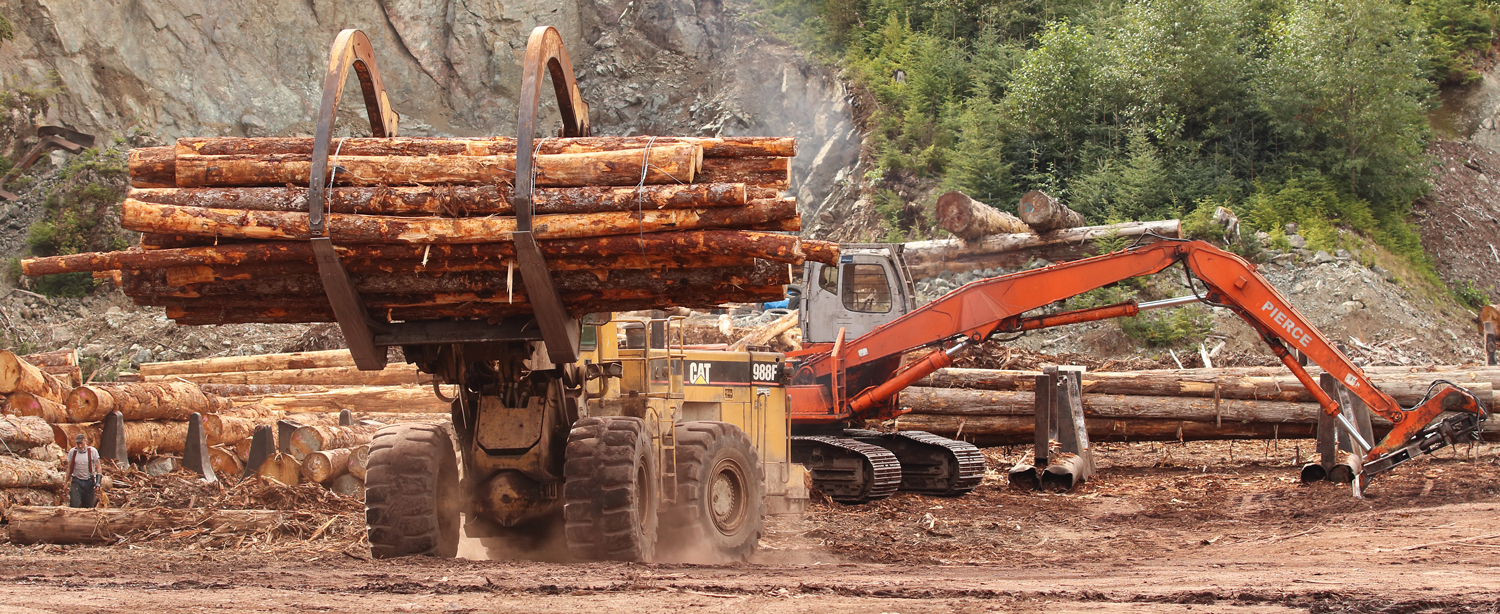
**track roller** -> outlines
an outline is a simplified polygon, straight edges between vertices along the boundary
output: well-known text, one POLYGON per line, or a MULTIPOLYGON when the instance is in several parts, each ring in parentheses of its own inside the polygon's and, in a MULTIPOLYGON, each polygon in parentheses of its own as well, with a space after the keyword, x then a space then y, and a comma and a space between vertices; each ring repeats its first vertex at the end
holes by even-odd
POLYGON ((815 487, 835 501, 847 504, 867 503, 887 498, 897 490, 901 483, 901 466, 896 456, 884 448, 848 438, 824 436, 791 437, 791 453, 792 461, 803 465, 811 475, 815 487))
POLYGON ((937 496, 959 496, 974 490, 982 481, 985 469, 984 459, 978 448, 972 444, 947 438, 921 431, 902 431, 887 433, 865 430, 847 430, 845 435, 858 441, 886 449, 899 460, 901 469, 900 491, 937 496))

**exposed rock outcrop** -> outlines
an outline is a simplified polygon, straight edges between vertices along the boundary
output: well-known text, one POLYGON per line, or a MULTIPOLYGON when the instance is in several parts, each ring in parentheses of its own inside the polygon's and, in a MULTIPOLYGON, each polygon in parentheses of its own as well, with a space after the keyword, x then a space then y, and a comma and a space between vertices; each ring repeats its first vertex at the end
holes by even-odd
MULTIPOLYGON (((761 37, 720 0, 600 0, 489 2, 474 0, 270 0, 254 3, 228 3, 209 0, 24 0, 9 6, 18 37, 0 47, 0 70, 11 83, 62 87, 54 99, 61 119, 81 130, 131 137, 136 145, 188 135, 292 135, 312 132, 327 51, 338 29, 359 27, 371 37, 394 108, 402 115, 401 133, 409 135, 513 134, 523 51, 530 30, 537 25, 555 25, 564 36, 598 134, 787 134, 801 139, 792 188, 810 215, 822 209, 838 173, 856 162, 860 145, 842 83, 828 68, 808 63, 800 53, 761 37)), ((358 95, 345 97, 339 128, 341 134, 366 134, 358 95)), ((555 103, 548 103, 544 132, 556 121, 555 103)))

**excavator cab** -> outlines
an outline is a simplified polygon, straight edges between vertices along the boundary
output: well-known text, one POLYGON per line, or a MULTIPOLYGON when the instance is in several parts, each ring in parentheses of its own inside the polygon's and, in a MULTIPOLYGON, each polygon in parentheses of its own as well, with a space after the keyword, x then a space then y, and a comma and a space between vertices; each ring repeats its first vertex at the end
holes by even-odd
POLYGON ((916 307, 915 294, 909 273, 902 260, 900 244, 844 244, 838 266, 809 261, 804 266, 804 289, 801 322, 804 343, 834 343, 842 328, 849 339, 861 336, 906 314, 916 307))

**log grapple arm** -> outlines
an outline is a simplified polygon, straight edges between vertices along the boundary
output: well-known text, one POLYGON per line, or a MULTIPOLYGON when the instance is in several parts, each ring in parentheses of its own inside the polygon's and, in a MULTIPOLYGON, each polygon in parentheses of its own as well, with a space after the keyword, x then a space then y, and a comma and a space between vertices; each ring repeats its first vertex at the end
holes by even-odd
MULTIPOLYGON (((794 375, 792 384, 832 386, 825 395, 801 394, 802 399, 823 398, 829 419, 860 419, 924 375, 948 365, 953 343, 979 343, 995 335, 1137 314, 1142 308, 1183 302, 1172 300, 1143 305, 1131 302, 1042 316, 1024 317, 1025 312, 1133 277, 1154 274, 1178 263, 1207 289, 1196 300, 1231 310, 1249 323, 1330 416, 1340 416, 1339 406, 1316 382, 1293 354, 1293 349, 1336 378, 1375 413, 1393 422, 1393 428, 1380 443, 1364 445, 1367 474, 1387 469, 1417 454, 1476 437, 1487 412, 1480 401, 1465 389, 1447 381, 1435 382, 1423 401, 1408 410, 1373 385, 1368 377, 1328 340, 1245 260, 1203 241, 1163 240, 1154 243, 1080 260, 972 282, 858 338, 840 342, 827 351, 806 356, 794 375), (871 377, 853 378, 848 374, 890 363, 891 358, 928 347, 936 348, 928 355, 881 379, 884 383, 859 390, 840 390, 845 381, 871 381, 871 377), (1461 414, 1428 427, 1445 410, 1461 414)), ((794 408, 795 414, 808 415, 808 408, 794 408)))

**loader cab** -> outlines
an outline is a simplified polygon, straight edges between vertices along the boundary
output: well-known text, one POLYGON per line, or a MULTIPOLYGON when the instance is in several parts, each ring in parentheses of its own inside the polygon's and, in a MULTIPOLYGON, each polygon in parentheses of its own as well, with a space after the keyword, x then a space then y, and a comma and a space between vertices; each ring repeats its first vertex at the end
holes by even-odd
POLYGON ((903 260, 900 244, 845 244, 837 266, 808 261, 804 268, 801 324, 804 343, 831 343, 837 340, 840 329, 845 330, 845 339, 854 339, 904 315, 916 307, 914 290, 903 260))

